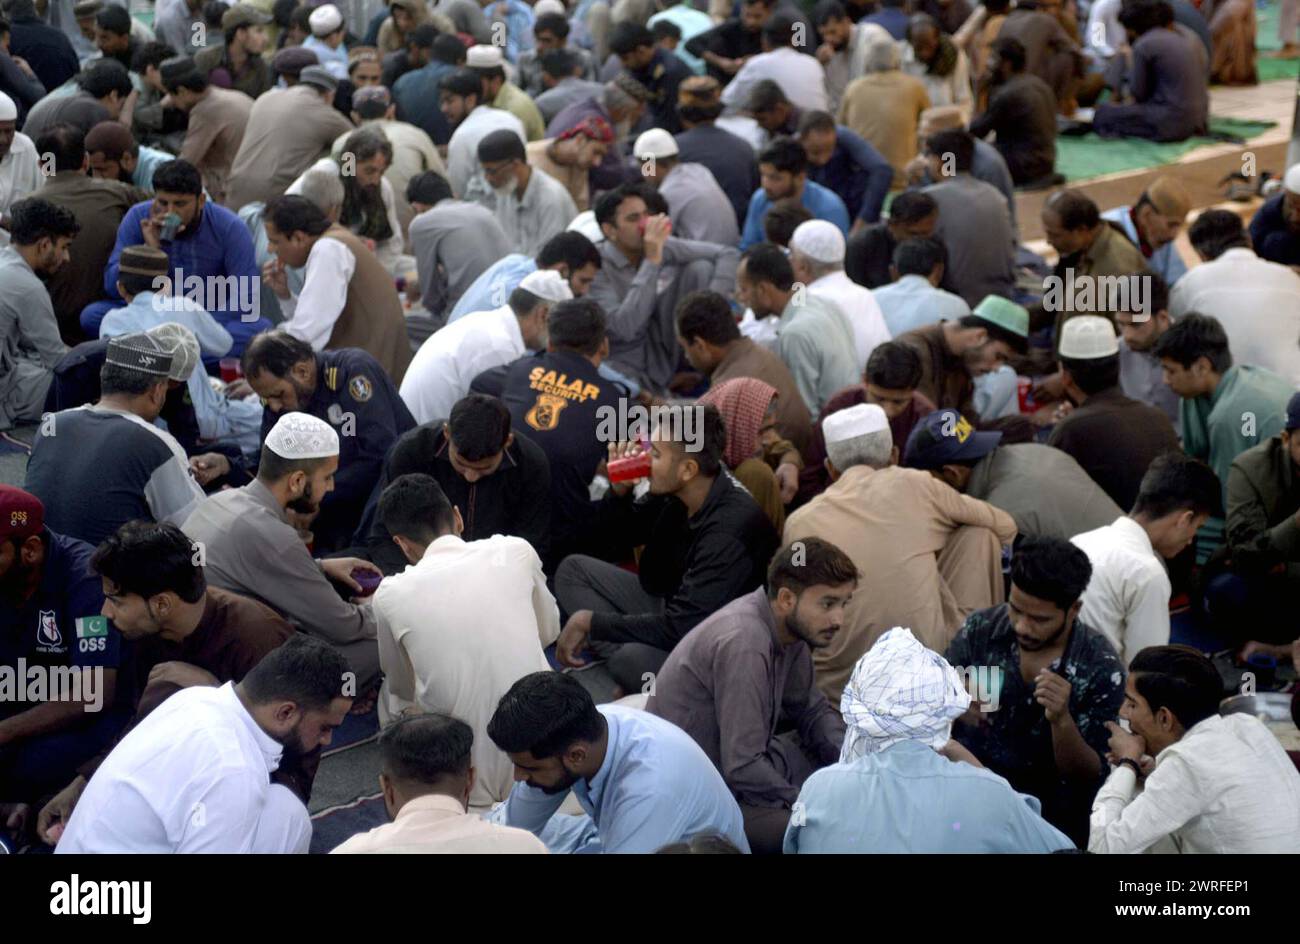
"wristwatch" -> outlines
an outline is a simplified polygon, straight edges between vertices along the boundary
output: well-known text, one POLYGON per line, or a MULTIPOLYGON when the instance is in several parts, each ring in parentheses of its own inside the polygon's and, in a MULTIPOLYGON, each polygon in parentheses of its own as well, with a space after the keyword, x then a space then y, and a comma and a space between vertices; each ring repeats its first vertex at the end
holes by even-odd
POLYGON ((1117 766, 1127 766, 1131 767, 1135 775, 1140 778, 1142 774, 1138 762, 1130 758, 1123 758, 1118 761, 1117 766))

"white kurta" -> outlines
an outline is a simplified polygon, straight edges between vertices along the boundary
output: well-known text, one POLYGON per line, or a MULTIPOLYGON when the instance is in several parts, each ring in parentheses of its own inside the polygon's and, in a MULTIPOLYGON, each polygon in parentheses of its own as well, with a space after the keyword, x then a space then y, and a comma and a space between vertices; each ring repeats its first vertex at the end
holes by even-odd
POLYGON ((478 773, 469 806, 484 809, 507 798, 513 782, 513 765, 487 735, 487 726, 502 696, 523 676, 550 668, 542 649, 557 639, 560 629, 557 605, 546 585, 541 562, 533 548, 521 538, 498 535, 469 543, 452 534, 434 540, 419 563, 384 581, 374 598, 381 660, 386 676, 382 709, 391 717, 415 703, 424 711, 449 715, 465 722, 475 731, 471 759, 478 773))
POLYGON ((400 395, 419 424, 447 419, 454 404, 468 393, 470 384, 478 374, 488 369, 510 363, 524 354, 526 350, 517 318, 509 304, 496 309, 471 313, 442 328, 425 340, 413 358, 400 387, 400 395))
POLYGON ((1079 619, 1107 637, 1126 667, 1139 651, 1150 646, 1168 645, 1170 636, 1169 601, 1171 594, 1171 583, 1164 565, 1155 552, 1146 531, 1130 517, 1124 516, 1107 526, 1076 535, 1070 541, 1086 553, 1092 566, 1092 575, 1083 596, 1079 619))
POLYGON ((232 682, 219 687, 195 686, 172 695, 125 736, 94 774, 75 808, 55 852, 60 853, 306 853, 312 829, 306 809, 285 787, 270 784, 269 777, 279 766, 283 748, 262 729, 239 701, 232 682))
POLYGON ((859 372, 863 370, 872 351, 880 344, 892 339, 881 310, 870 290, 852 281, 842 269, 821 277, 809 285, 808 290, 813 295, 833 303, 845 316, 853 330, 856 362, 859 372))

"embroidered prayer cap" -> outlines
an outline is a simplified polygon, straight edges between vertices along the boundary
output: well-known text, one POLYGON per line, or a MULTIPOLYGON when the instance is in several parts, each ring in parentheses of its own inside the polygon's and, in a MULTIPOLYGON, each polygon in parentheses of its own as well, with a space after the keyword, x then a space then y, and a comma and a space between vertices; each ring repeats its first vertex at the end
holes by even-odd
POLYGON ((1059 357, 1080 360, 1096 359, 1117 356, 1119 352, 1118 342, 1112 322, 1107 318, 1095 315, 1078 315, 1065 321, 1058 350, 1059 357))
POLYGON ((677 156, 679 152, 679 147, 674 137, 666 130, 659 128, 653 128, 644 132, 636 139, 633 149, 633 156, 639 160, 647 158, 668 158, 677 156))
POLYGON ((30 536, 41 533, 44 526, 44 508, 42 503, 37 497, 22 489, 9 485, 0 485, 0 539, 16 538, 20 541, 30 536))
POLYGON ((573 298, 572 290, 568 283, 557 270, 539 269, 529 274, 520 282, 519 287, 551 303, 569 300, 573 298))
POLYGON ((173 359, 171 355, 164 351, 158 342, 145 333, 134 333, 116 337, 110 340, 107 346, 105 363, 126 368, 144 374, 161 378, 170 377, 173 359))
POLYGON ((121 253, 119 271, 123 273, 150 276, 167 276, 170 271, 170 261, 166 253, 159 249, 142 244, 125 248, 121 253))
POLYGON ((329 423, 313 415, 301 412, 289 412, 282 415, 265 438, 264 445, 281 458, 290 459, 309 459, 324 458, 339 455, 339 435, 329 423))
POLYGON ((822 421, 822 428, 825 442, 829 445, 861 437, 890 428, 888 419, 882 408, 875 404, 857 404, 827 415, 822 421))
POLYGON ((10 96, 0 91, 0 121, 16 121, 18 116, 16 104, 10 96))
POLYGON ((920 643, 907 628, 895 627, 881 636, 857 663, 841 697, 841 711, 847 727, 840 758, 842 763, 881 750, 899 741, 916 740, 936 749, 947 743, 951 736, 952 720, 964 713, 972 699, 963 686, 961 676, 944 658, 920 643))
POLYGON ((201 355, 199 342, 191 329, 184 325, 174 322, 167 322, 149 329, 145 334, 157 341, 162 349, 172 356, 173 361, 169 375, 170 380, 187 382, 198 365, 201 355))
POLYGON ((317 37, 327 36, 338 30, 343 24, 343 16, 336 6, 332 4, 326 4, 316 8, 309 16, 309 26, 313 35, 317 37))
POLYGON ((790 240, 790 249, 820 263, 839 263, 844 260, 846 251, 846 242, 842 231, 833 223, 823 220, 813 219, 800 224, 794 231, 790 240))
POLYGON ((466 54, 466 67, 473 69, 491 69, 504 67, 504 58, 500 46, 481 44, 470 47, 466 54))

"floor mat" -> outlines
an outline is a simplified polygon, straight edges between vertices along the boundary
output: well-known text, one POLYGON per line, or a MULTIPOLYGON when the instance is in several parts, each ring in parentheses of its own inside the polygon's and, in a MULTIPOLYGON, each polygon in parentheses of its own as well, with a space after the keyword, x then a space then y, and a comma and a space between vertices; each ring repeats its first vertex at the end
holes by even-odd
MULTIPOLYGON (((1093 178, 1108 174, 1160 166, 1174 162, 1196 148, 1221 143, 1211 138, 1197 137, 1181 142, 1163 143, 1137 138, 1102 138, 1094 133, 1076 137, 1057 137, 1056 170, 1071 180, 1093 178)), ((1271 128, 1274 123, 1211 117, 1210 131, 1248 139, 1271 128)))
POLYGON ((309 851, 313 854, 325 854, 352 836, 388 822, 387 812, 381 794, 374 794, 345 805, 325 810, 312 817, 313 833, 309 851))
POLYGON ((342 723, 333 731, 330 747, 322 754, 327 757, 337 752, 367 741, 377 736, 379 729, 377 710, 373 710, 363 715, 347 715, 342 723))

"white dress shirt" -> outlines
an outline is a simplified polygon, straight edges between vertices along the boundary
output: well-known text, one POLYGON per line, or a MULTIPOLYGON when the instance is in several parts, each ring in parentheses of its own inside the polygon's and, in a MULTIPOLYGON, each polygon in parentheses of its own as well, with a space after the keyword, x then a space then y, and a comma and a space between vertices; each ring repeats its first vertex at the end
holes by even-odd
POLYGON ((523 122, 510 112, 483 104, 476 107, 453 132, 447 145, 447 177, 454 194, 463 199, 470 199, 475 195, 468 191, 472 180, 479 178, 476 183, 485 193, 491 190, 481 178, 481 166, 478 160, 477 147, 482 138, 494 131, 504 129, 514 130, 525 144, 527 140, 523 122))
POLYGON ((380 710, 390 719, 414 704, 426 712, 449 715, 465 722, 475 731, 471 758, 478 774, 470 798, 470 807, 486 809, 506 798, 513 783, 513 765, 487 735, 487 725, 506 691, 523 676, 550 668, 542 649, 556 640, 560 631, 558 607, 547 587, 540 559, 525 539, 500 535, 469 543, 454 535, 444 535, 430 544, 420 562, 383 582, 374 597, 381 661, 386 677, 380 710))
POLYGON ((281 309, 285 317, 284 330, 309 344, 317 353, 324 349, 345 306, 348 286, 356 268, 356 258, 350 249, 342 242, 331 237, 323 237, 316 240, 310 251, 304 271, 304 281, 301 293, 287 300, 279 299, 281 309))
POLYGON ((333 850, 331 854, 548 854, 545 845, 533 834, 524 830, 492 823, 466 811, 457 798, 435 793, 415 797, 401 807, 393 821, 352 837, 333 850))
POLYGON ((1079 617, 1084 623, 1105 635, 1127 666, 1138 652, 1150 646, 1168 645, 1170 637, 1169 603, 1172 587, 1165 566, 1156 554, 1146 531, 1130 517, 1124 515, 1109 525, 1073 536, 1070 541, 1086 553, 1092 566, 1092 575, 1083 596, 1079 617))
POLYGON ((39 167, 38 154, 32 139, 20 132, 15 132, 9 151, 0 162, 0 212, 8 213, 13 204, 37 191, 44 182, 39 167))
POLYGON ((808 289, 811 294, 833 303, 845 315, 853 330, 856 362, 859 372, 864 369, 871 352, 880 344, 891 340, 891 336, 878 303, 870 290, 852 281, 842 269, 823 276, 810 284, 808 289))
POLYGON ((1300 276, 1288 267, 1261 259, 1250 249, 1238 247, 1226 251, 1216 259, 1190 269, 1172 288, 1170 296, 1170 315, 1176 320, 1191 311, 1219 319, 1227 335, 1234 363, 1266 367, 1295 384, 1300 383, 1300 276))
POLYGON ((57 853, 196 853, 306 852, 312 830, 302 802, 286 803, 287 789, 269 782, 280 763, 283 747, 263 730, 239 700, 232 682, 219 687, 199 686, 185 688, 168 698, 124 737, 90 779, 56 848, 57 853))
POLYGON ((426 339, 414 356, 398 391, 419 424, 447 419, 455 403, 466 395, 474 378, 483 371, 510 363, 523 355, 526 350, 517 317, 508 303, 499 308, 469 314, 445 326, 426 339))
POLYGON ((757 54, 748 60, 722 92, 721 101, 732 110, 743 110, 754 85, 761 80, 770 79, 777 83, 791 102, 803 111, 828 110, 828 97, 823 66, 814 56, 802 54, 791 47, 782 47, 773 51, 757 54))
POLYGON ((1136 775, 1128 765, 1116 767, 1096 796, 1092 809, 1088 847, 1090 853, 1135 853, 1147 851, 1214 854, 1233 853, 1294 853, 1300 850, 1300 775, 1274 735, 1253 715, 1212 716, 1192 726, 1182 739, 1157 754, 1155 768, 1138 792, 1136 775))

